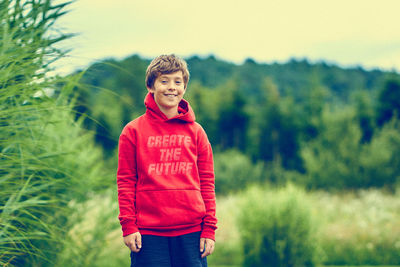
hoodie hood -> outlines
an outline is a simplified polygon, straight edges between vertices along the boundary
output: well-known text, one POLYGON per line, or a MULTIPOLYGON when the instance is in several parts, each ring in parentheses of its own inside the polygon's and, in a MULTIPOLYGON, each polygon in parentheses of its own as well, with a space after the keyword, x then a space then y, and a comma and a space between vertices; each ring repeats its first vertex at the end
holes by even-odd
POLYGON ((145 98, 144 103, 146 107, 146 114, 152 118, 155 119, 164 121, 179 120, 187 122, 194 122, 195 120, 195 115, 192 109, 187 101, 183 99, 180 102, 178 106, 178 115, 169 119, 166 116, 159 108, 156 102, 155 101, 154 96, 152 93, 148 93, 145 98))

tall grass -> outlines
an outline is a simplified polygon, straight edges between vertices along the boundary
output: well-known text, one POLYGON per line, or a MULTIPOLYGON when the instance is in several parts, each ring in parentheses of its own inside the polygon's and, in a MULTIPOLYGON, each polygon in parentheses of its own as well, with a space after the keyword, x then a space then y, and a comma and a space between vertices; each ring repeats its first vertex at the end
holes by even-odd
POLYGON ((9 266, 55 266, 59 260, 59 252, 65 250, 69 232, 81 217, 71 215, 76 213, 76 208, 101 182, 100 151, 94 147, 91 134, 83 132, 79 122, 74 121, 71 110, 70 92, 79 77, 64 79, 57 77, 49 77, 45 74, 50 70, 52 63, 65 53, 56 49, 53 45, 69 37, 52 30, 53 23, 65 13, 66 3, 54 5, 48 0, 15 1, 5 0, 0 3, 0 104, 0 254, 0 265, 9 266))

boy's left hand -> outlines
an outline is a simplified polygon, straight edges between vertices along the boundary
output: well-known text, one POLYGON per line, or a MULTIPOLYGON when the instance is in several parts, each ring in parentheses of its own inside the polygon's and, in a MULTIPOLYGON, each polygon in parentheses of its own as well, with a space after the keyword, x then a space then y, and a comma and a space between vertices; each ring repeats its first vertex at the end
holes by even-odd
POLYGON ((202 253, 201 257, 203 258, 213 253, 215 244, 215 241, 211 239, 207 238, 200 238, 200 252, 202 253))

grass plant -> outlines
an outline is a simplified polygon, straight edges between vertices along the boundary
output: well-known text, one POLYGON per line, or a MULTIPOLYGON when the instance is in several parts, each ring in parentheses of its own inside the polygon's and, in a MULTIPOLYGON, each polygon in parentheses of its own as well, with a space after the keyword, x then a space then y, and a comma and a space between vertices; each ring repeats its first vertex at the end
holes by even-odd
POLYGON ((61 252, 66 250, 69 231, 78 223, 82 216, 77 215, 77 205, 87 199, 93 191, 100 187, 104 176, 101 172, 101 151, 93 145, 93 135, 82 130, 80 122, 75 121, 72 112, 71 92, 79 77, 64 78, 47 76, 53 62, 65 54, 53 46, 69 36, 53 30, 52 26, 57 19, 64 14, 68 2, 53 5, 49 0, 14 1, 4 0, 0 4, 0 123, 0 266, 56 266, 61 252))

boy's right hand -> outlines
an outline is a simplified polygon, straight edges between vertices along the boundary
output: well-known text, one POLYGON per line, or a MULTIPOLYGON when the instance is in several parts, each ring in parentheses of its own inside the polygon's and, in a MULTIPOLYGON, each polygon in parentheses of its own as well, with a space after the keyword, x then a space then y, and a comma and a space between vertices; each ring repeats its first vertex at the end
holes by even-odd
POLYGON ((130 250, 137 253, 138 252, 139 252, 142 246, 141 234, 138 232, 136 232, 134 233, 123 237, 125 245, 130 248, 130 250))

